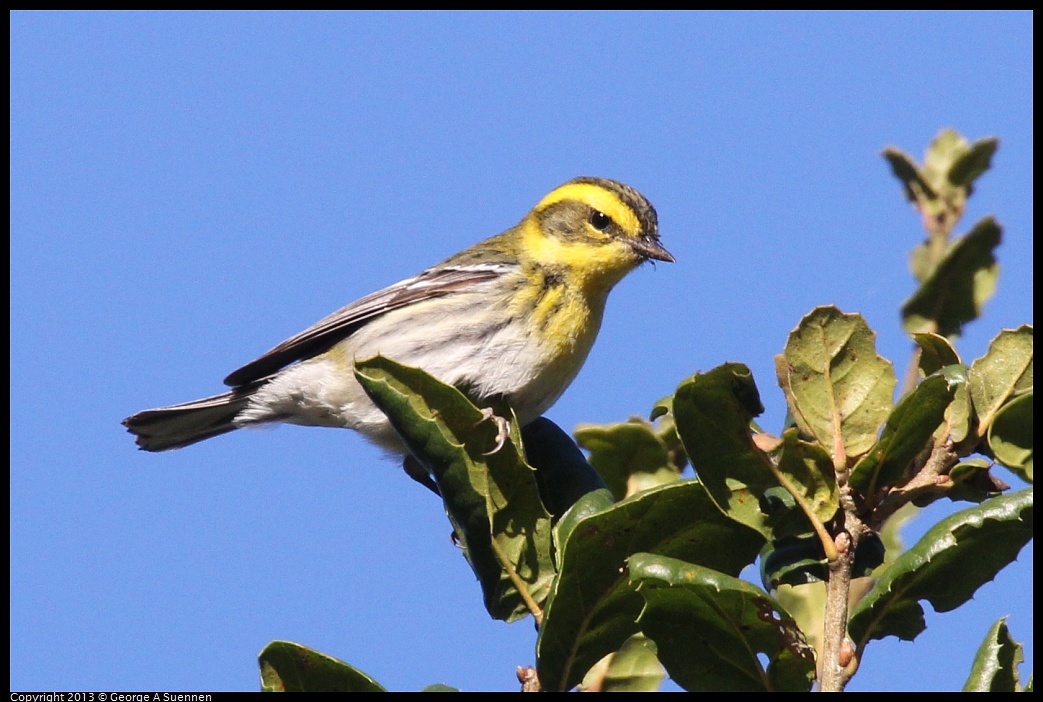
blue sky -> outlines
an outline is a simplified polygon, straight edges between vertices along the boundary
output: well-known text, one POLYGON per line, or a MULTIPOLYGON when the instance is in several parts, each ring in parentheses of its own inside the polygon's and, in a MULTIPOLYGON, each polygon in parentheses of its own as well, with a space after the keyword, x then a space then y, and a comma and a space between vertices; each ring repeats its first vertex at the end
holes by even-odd
MULTIPOLYGON (((614 290, 599 339, 582 373, 548 416, 564 428, 642 415, 689 374, 735 360, 751 366, 767 409, 762 426, 778 429, 785 411, 771 362, 800 318, 821 303, 863 314, 878 333, 878 350, 903 372, 911 350, 896 311, 913 289, 906 256, 923 234, 879 152, 892 144, 917 157, 942 126, 972 137, 999 136, 1000 150, 972 198, 961 231, 988 213, 1005 227, 998 293, 957 345, 966 360, 980 356, 998 330, 1032 322, 1032 16, 1028 13, 574 13, 420 14, 11 13, 11 688, 19 690, 258 690, 257 652, 272 639, 294 640, 350 662, 397 691, 443 682, 470 690, 514 690, 513 667, 533 662, 532 620, 507 625, 487 619, 473 576, 455 548, 440 503, 352 431, 292 427, 236 433, 160 456, 139 452, 118 422, 138 410, 214 394, 226 374, 345 303, 403 278, 517 222, 547 191, 578 174, 616 178, 639 188, 658 208, 662 239, 678 263, 637 270, 614 290)), ((850 690, 959 690, 981 637, 1000 615, 1027 647, 1023 676, 1032 671, 1032 545, 958 613, 927 615, 928 629, 915 643, 874 642, 850 690)), ((939 503, 908 527, 911 540, 953 507, 939 503)))

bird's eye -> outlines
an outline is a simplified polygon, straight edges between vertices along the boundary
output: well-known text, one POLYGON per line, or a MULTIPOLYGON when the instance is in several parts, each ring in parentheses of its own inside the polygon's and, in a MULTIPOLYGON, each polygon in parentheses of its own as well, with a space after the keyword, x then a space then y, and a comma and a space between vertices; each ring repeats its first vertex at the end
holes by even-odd
POLYGON ((604 231, 609 227, 613 220, 606 214, 600 211, 595 210, 590 214, 588 222, 599 231, 604 231))

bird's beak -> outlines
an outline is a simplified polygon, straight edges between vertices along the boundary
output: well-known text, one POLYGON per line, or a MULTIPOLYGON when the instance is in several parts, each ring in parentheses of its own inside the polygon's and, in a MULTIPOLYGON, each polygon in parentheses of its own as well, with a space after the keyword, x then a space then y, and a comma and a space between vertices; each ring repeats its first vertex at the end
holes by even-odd
POLYGON ((664 248, 660 245, 658 241, 653 239, 638 239, 630 242, 633 249, 641 255, 647 258, 665 262, 675 262, 675 258, 664 248))

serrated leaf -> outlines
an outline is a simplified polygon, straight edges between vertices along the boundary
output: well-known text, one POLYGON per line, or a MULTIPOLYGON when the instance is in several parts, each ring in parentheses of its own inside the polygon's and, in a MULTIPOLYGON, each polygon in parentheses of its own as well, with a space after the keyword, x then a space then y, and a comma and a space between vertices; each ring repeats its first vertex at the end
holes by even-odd
POLYGON ((494 618, 513 621, 529 614, 528 608, 496 554, 496 547, 503 553, 538 604, 546 598, 555 575, 552 559, 551 517, 542 504, 533 470, 522 460, 515 420, 511 436, 496 450, 498 428, 457 389, 440 382, 421 371, 379 356, 356 363, 355 375, 375 404, 384 412, 413 455, 429 471, 438 486, 447 511, 466 556, 481 585, 487 610, 494 618))
POLYGON ((677 431, 693 468, 719 508, 734 519, 759 531, 769 538, 771 531, 758 503, 764 492, 778 484, 769 468, 767 455, 755 445, 750 429, 752 418, 763 411, 758 392, 748 366, 728 362, 706 373, 698 373, 681 383, 673 397, 672 409, 677 431))
POLYGON ((920 600, 928 600, 937 612, 947 612, 966 602, 980 586, 989 581, 1005 566, 1014 560, 1021 549, 1032 538, 1032 488, 1022 491, 993 498, 978 506, 951 515, 931 528, 917 544, 897 558, 895 562, 883 572, 873 588, 856 606, 849 620, 849 633, 861 649, 867 641, 893 635, 905 640, 913 640, 926 626, 920 600))
POLYGON ((963 688, 963 692, 1019 692, 1018 666, 1023 660, 1022 646, 1013 640, 1006 624, 1006 616, 993 623, 976 654, 970 674, 963 688))
POLYGON ((1019 475, 1027 482, 1033 482, 1033 453, 1034 435, 1033 412, 1033 392, 1030 390, 1003 405, 997 413, 988 431, 989 446, 998 461, 1019 475))
POLYGON ((1033 326, 1024 325, 1015 330, 1004 330, 992 340, 985 354, 973 362, 969 375, 969 389, 974 408, 979 420, 978 435, 986 434, 991 423, 1004 405, 1016 396, 1030 391, 1033 386, 1033 326))
POLYGON ((679 479, 679 475, 671 464, 667 446, 649 424, 637 420, 608 425, 581 424, 575 429, 574 434, 579 445, 590 453, 590 462, 607 484, 617 500, 644 489, 679 479))
MULTIPOLYGON (((958 373, 950 374, 940 372, 927 378, 911 392, 905 395, 891 413, 877 443, 851 470, 849 484, 870 497, 881 487, 900 484, 904 478, 910 477, 910 468, 914 459, 922 452, 941 423, 959 385, 966 383, 965 370, 958 373)), ((963 369, 959 365, 947 368, 963 369)))
POLYGON ((723 692, 728 691, 782 691, 805 692, 810 689, 815 673, 814 655, 794 621, 776 600, 760 589, 740 579, 684 561, 640 552, 628 560, 629 580, 646 603, 637 621, 642 631, 656 643, 659 658, 674 681, 689 691, 723 692), (767 669, 761 664, 760 655, 768 660, 767 669))
POLYGON ((560 517, 583 495, 606 487, 605 483, 570 436, 548 418, 540 417, 520 429, 527 463, 535 470, 535 476, 541 500, 553 517, 560 517))
MULTIPOLYGON (((624 569, 627 558, 638 551, 648 551, 677 557, 736 575, 754 559, 764 539, 755 531, 729 519, 716 508, 702 484, 687 479, 648 490, 574 522, 567 513, 561 523, 570 522, 560 553, 560 572, 546 606, 537 644, 537 673, 544 690, 567 690, 579 683, 586 671, 604 656, 619 649, 623 642, 637 631, 635 623, 642 601, 627 585, 624 569)), ((598 498, 596 492, 582 498, 572 510, 586 508, 598 498)))
POLYGON ((262 691, 269 692, 387 692, 384 688, 369 676, 344 662, 301 645, 286 641, 273 641, 265 647, 259 655, 262 691))
POLYGON ((833 456, 835 464, 840 455, 850 459, 864 454, 874 445, 878 429, 890 413, 896 378, 892 363, 876 354, 875 335, 859 314, 846 314, 831 306, 817 308, 803 318, 798 326, 789 336, 784 353, 776 357, 776 368, 779 384, 786 396, 791 413, 803 433, 814 437, 833 456))
POLYGON ((902 306, 903 327, 910 334, 932 332, 948 337, 960 335, 964 324, 979 317, 984 304, 994 292, 998 275, 998 265, 992 252, 1001 242, 1001 227, 989 216, 978 222, 970 232, 956 241, 918 289, 902 306))

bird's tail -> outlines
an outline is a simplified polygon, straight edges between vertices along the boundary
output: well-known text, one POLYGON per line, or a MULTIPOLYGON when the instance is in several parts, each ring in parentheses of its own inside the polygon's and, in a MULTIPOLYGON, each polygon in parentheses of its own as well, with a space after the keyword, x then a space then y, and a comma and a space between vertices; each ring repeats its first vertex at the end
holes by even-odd
POLYGON ((237 429, 234 419, 248 404, 250 397, 261 383, 254 383, 225 393, 173 406, 142 411, 127 418, 121 423, 135 436, 137 445, 143 450, 156 452, 180 448, 237 429))

